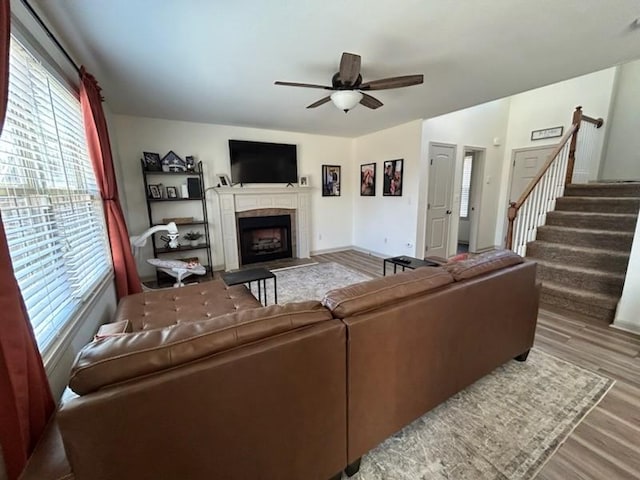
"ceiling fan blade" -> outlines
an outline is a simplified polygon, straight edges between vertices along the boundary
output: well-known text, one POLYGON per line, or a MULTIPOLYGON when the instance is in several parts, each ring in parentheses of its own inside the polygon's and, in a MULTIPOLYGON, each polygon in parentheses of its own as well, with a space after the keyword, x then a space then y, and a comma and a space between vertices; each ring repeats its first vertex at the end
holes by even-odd
POLYGON ((376 109, 384 105, 383 104, 383 103, 377 99, 372 96, 363 93, 363 96, 361 100, 360 99, 360 104, 371 109, 376 109))
POLYGON ((314 108, 315 108, 324 104, 330 101, 331 99, 330 95, 325 97, 313 103, 306 107, 307 109, 314 108))
POLYGON ((341 57, 339 73, 340 80, 344 86, 352 86, 356 81, 360 73, 361 61, 361 57, 358 55, 344 52, 341 57))
POLYGON ((290 86, 298 87, 313 88, 324 89, 329 90, 333 90, 333 88, 328 86, 313 84, 290 82, 277 81, 276 80, 275 85, 290 86))
POLYGON ((411 75, 387 78, 364 83, 357 89, 362 90, 376 90, 391 89, 415 85, 422 84, 424 80, 424 75, 421 74, 417 75, 411 75))

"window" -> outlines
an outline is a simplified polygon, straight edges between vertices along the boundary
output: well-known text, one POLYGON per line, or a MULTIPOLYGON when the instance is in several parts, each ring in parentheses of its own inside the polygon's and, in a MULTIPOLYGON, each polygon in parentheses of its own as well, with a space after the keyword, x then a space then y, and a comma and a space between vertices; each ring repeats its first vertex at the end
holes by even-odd
POLYGON ((63 85, 16 39, 12 37, 10 51, 9 97, 5 124, 0 139, 0 206, 15 274, 26 304, 40 350, 44 353, 101 281, 110 273, 111 265, 101 200, 88 154, 80 104, 75 94, 63 85))
POLYGON ((460 199, 460 218, 469 218, 469 207, 471 183, 471 179, 473 159, 473 153, 467 152, 465 155, 463 162, 462 187, 460 199))

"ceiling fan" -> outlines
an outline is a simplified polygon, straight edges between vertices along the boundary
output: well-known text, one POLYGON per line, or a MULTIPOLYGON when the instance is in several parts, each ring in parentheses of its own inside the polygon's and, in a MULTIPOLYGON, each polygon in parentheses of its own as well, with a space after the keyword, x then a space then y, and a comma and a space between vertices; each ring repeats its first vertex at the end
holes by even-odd
POLYGON ((335 92, 307 106, 307 108, 315 108, 330 101, 346 113, 359 103, 371 109, 376 109, 382 106, 382 102, 364 92, 376 90, 392 89, 422 84, 424 80, 423 74, 393 77, 371 81, 363 83, 360 71, 361 57, 355 54, 344 52, 341 58, 339 71, 332 76, 332 86, 291 82, 276 81, 274 85, 279 85, 312 88, 328 90, 335 92))

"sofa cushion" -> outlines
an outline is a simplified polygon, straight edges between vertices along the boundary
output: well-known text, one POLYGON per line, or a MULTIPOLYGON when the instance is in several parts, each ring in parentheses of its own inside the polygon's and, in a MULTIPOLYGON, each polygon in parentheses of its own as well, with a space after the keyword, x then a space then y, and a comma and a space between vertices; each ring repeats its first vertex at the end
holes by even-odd
POLYGON ((333 319, 331 314, 317 300, 245 310, 198 322, 187 322, 160 329, 141 331, 117 337, 111 337, 90 343, 79 353, 71 372, 69 387, 78 394, 84 395, 103 387, 141 376, 164 370, 268 337, 323 321, 333 319))
POLYGON ((413 296, 418 295, 451 283, 453 279, 449 273, 440 267, 423 267, 415 270, 403 272, 396 275, 378 278, 331 291, 326 294, 322 301, 323 305, 330 309, 335 317, 342 319, 360 313, 364 312, 413 296))
POLYGON ((229 287, 220 280, 214 280, 184 287, 150 291, 125 297, 119 303, 114 322, 128 320, 132 331, 148 330, 165 327, 186 322, 191 322, 205 320, 242 309, 255 308, 261 307, 261 303, 250 293, 244 285, 229 287))
POLYGON ((495 250, 478 255, 468 259, 452 263, 446 264, 444 268, 449 271, 455 280, 459 281, 471 278, 510 266, 523 263, 523 258, 517 254, 509 250, 495 250))

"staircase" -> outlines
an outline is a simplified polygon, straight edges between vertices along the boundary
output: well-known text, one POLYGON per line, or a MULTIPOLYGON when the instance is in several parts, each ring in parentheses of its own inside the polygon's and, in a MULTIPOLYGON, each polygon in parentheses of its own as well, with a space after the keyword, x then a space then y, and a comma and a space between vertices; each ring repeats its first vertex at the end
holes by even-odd
POLYGON ((563 197, 557 198, 555 210, 547 213, 545 225, 538 227, 536 240, 527 244, 526 256, 538 262, 538 278, 542 281, 541 304, 580 313, 611 324, 621 294, 640 205, 640 183, 593 183, 580 185, 567 185, 563 197))

